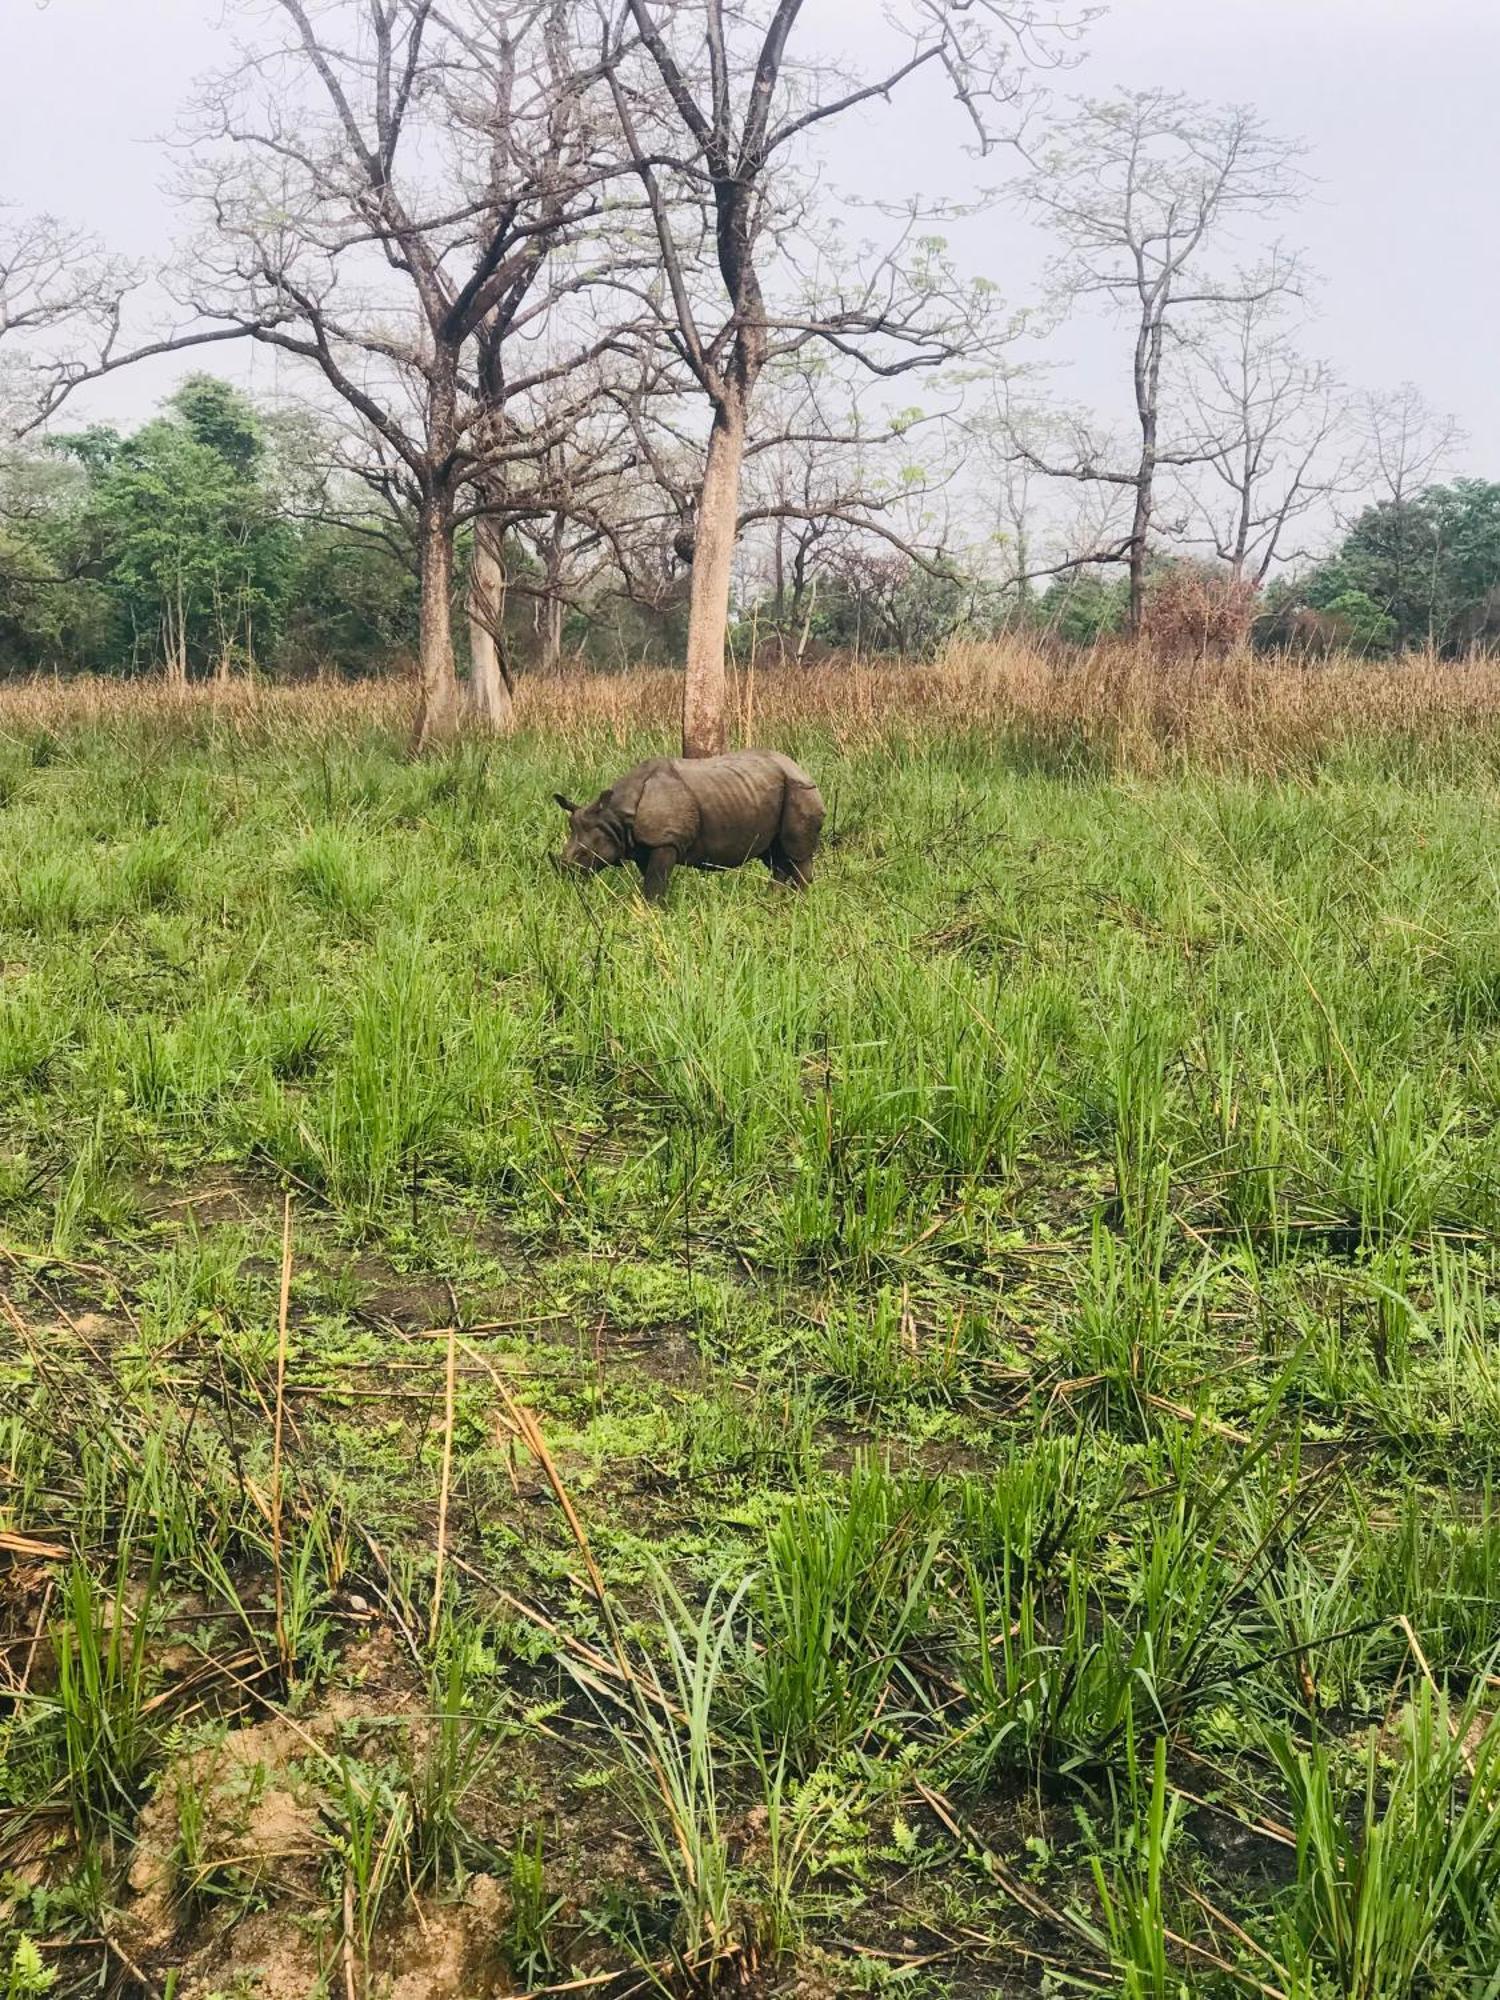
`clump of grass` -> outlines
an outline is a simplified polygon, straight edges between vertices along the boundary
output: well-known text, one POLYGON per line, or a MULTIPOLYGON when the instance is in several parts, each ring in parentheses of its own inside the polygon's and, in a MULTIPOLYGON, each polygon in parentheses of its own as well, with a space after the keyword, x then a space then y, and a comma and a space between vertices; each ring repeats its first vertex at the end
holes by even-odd
POLYGON ((340 1911, 343 1934, 355 1956, 365 1993, 370 1993, 374 1945, 382 1921, 405 1888, 403 1866, 411 1824, 410 1794, 392 1786, 384 1775, 343 1754, 338 1760, 336 1785, 330 1811, 333 1821, 329 1861, 330 1884, 340 1911))
POLYGON ((1297 1840, 1296 1879, 1281 1916, 1277 1946, 1291 1991, 1332 1990, 1364 2000, 1396 2000, 1424 1988, 1482 1992, 1500 1960, 1500 1817, 1495 1804, 1500 1772, 1500 1732, 1474 1704, 1453 1710, 1446 1696, 1421 1683, 1398 1721, 1393 1740, 1384 1745, 1372 1734, 1362 1757, 1349 1760, 1324 1739, 1304 1749, 1281 1735, 1269 1743, 1286 1782, 1297 1840))
POLYGON ((931 1575, 941 1536, 936 1489, 923 1482, 900 1481, 875 1460, 858 1463, 838 1495, 791 1500, 767 1536, 763 1568, 752 1603, 763 1648, 758 1668, 763 1732, 805 1767, 867 1737, 883 1715, 891 1727, 920 1693, 904 1672, 903 1653, 926 1633, 932 1616, 931 1575))
POLYGON ((66 1004, 56 989, 34 979, 9 979, 0 993, 0 1084, 30 1088, 45 1087, 51 1079, 54 1065, 67 1047, 78 1026, 77 1009, 66 1004))
MULTIPOLYGON (((479 1633, 443 1621, 430 1678, 429 1732, 420 1750, 414 1752, 408 1784, 412 1805, 411 1845, 413 1876, 420 1883, 443 1884, 455 1878, 482 1851, 470 1828, 468 1805, 498 1750, 501 1732, 493 1698, 487 1695, 480 1675, 493 1668, 479 1633)), ((536 1862, 540 1869, 540 1830, 536 1835, 536 1862)))
POLYGON ((1151 1504, 1136 1503, 1119 1518, 1119 1487, 1109 1516, 1109 1482, 1081 1490, 1076 1467, 1056 1494, 1042 1484, 1058 1458, 1047 1452, 1002 1474, 989 1494, 966 1504, 970 1535, 961 1566, 972 1624, 961 1664, 969 1717, 949 1748, 957 1768, 984 1782, 1006 1769, 1050 1770, 1094 1783, 1132 1735, 1176 1726, 1201 1708, 1223 1701, 1243 1664, 1231 1612, 1251 1562, 1236 1566, 1220 1543, 1230 1529, 1233 1482, 1213 1483, 1217 1456, 1210 1445, 1190 1435, 1155 1447, 1144 1463, 1158 1481, 1151 1504))
POLYGON ((724 1600, 714 1591, 696 1618, 674 1593, 658 1609, 667 1655, 667 1675, 647 1695, 637 1682, 637 1729, 615 1728, 614 1739, 622 1756, 630 1801, 675 1899, 678 1914, 671 1943, 689 1978, 735 1948, 740 1929, 724 1804, 718 1706, 727 1667, 741 1643, 735 1627, 745 1591, 744 1586, 724 1600))
POLYGON ((317 828, 304 839, 292 858, 289 871, 293 887, 322 913, 353 924, 363 923, 372 914, 386 888, 387 872, 382 857, 363 842, 340 829, 328 826, 317 828))
POLYGON ((509 1965, 525 1987, 531 1988, 546 1980, 558 1967, 552 1937, 553 1923, 564 1905, 564 1898, 548 1896, 542 1829, 537 1827, 522 1832, 511 1852, 509 1871, 511 1911, 501 1942, 509 1965))
POLYGON ((10 922, 17 930, 48 938, 89 924, 101 904, 101 887, 97 876, 82 858, 62 852, 44 852, 14 864, 8 894, 10 922))
POLYGON ((1075 1439, 1043 1439, 1030 1446, 1012 1446, 990 1476, 968 1475, 956 1488, 957 1533, 960 1549, 977 1576, 995 1576, 1008 1564, 1018 1564, 1039 1577, 1053 1573, 1062 1553, 1086 1560, 1123 1493, 1124 1468, 1118 1459, 1092 1451, 1081 1432, 1075 1439))
POLYGON ((885 1403, 909 1396, 944 1398, 961 1386, 965 1353, 965 1329, 962 1314, 949 1311, 945 1328, 920 1327, 907 1297, 883 1286, 871 1301, 857 1297, 831 1303, 823 1319, 813 1352, 822 1376, 857 1402, 885 1403))
MULTIPOLYGON (((1144 1819, 1131 1826, 1126 1838, 1127 1854, 1111 1875, 1098 1854, 1090 1857, 1097 1895, 1104 1917, 1110 1955, 1123 2000, 1177 2000, 1187 1989, 1183 1973, 1169 1948, 1165 1888, 1167 1862, 1179 1819, 1180 1799, 1167 1800, 1166 1739, 1159 1736, 1154 1742, 1150 1792, 1144 1819)), ((1128 1775, 1134 1779, 1135 1745, 1133 1737, 1127 1741, 1128 1775)))
POLYGON ((117 892, 125 907, 136 912, 168 909, 175 905, 183 895, 186 872, 186 859, 178 837, 164 827, 153 827, 130 845, 120 857, 117 868, 117 892))
POLYGON ((437 951, 421 936, 392 939, 356 999, 346 1043, 321 1088, 296 1117, 291 1150, 310 1167, 338 1204, 367 1219, 406 1191, 415 1176, 430 1168, 448 1138, 455 1107, 451 1045, 460 1032, 454 995, 437 951))
POLYGON ((69 1566, 61 1597, 62 1614, 53 1632, 57 1679, 56 1710, 61 1729, 66 1790, 78 1830, 87 1838, 118 1835, 130 1826, 156 1742, 147 1707, 156 1681, 151 1654, 151 1624, 161 1572, 161 1547, 159 1541, 141 1591, 133 1589, 131 1536, 122 1536, 109 1593, 104 1592, 88 1564, 76 1558, 69 1566))

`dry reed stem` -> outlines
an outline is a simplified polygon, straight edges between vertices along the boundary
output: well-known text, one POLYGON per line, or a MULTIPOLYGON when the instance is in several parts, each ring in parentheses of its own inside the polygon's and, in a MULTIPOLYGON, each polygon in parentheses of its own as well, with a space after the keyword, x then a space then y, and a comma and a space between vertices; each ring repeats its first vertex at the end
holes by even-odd
POLYGON ((70 1550, 65 1545, 43 1542, 19 1533, 8 1531, 0 1531, 0 1553, 12 1558, 36 1561, 64 1562, 69 1558, 70 1550))
POLYGON ((1015 1876, 985 1840, 958 1813, 948 1798, 914 1777, 913 1787, 943 1827, 960 1846, 969 1848, 979 1855, 987 1874, 1016 1904, 1034 1918, 1067 1933, 1093 1941, 1071 1910, 1059 1911, 1022 1879, 1015 1876))
POLYGON ((275 1598, 275 1635, 278 1659, 284 1676, 291 1672, 291 1658, 285 1622, 285 1593, 282 1552, 283 1434, 289 1302, 292 1261, 292 1198, 289 1192, 284 1198, 283 1236, 279 1302, 271 1491, 271 1528, 275 1598))
POLYGON ((154 2000, 161 1990, 142 1970, 107 1926, 103 1926, 103 1939, 107 1949, 119 1962, 130 1979, 134 1981, 139 1990, 154 2000))
POLYGON ((442 1612, 455 1412, 457 1327, 448 1328, 445 1377, 445 1403, 434 1582, 429 1632, 429 1648, 436 1647, 442 1612))
MULTIPOLYGON (((1412 1624, 1405 1613, 1398 1613, 1396 1621, 1401 1628, 1419 1668, 1431 1691, 1441 1701, 1443 1695, 1412 1624)), ((1466 1742, 1461 1738, 1459 1728, 1452 1716, 1444 1711, 1450 1737, 1458 1748, 1471 1778, 1475 1777, 1476 1769, 1474 1757, 1466 1742)))

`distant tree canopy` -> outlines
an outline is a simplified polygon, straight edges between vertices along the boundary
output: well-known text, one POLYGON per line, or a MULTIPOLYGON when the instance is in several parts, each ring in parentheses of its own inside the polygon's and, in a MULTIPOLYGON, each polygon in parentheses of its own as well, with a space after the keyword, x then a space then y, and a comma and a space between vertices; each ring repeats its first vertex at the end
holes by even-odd
MULTIPOLYGON (((100 425, 0 453, 0 676, 52 671, 201 678, 249 669, 293 678, 324 671, 363 676, 411 660, 417 647, 419 605, 415 553, 400 517, 329 474, 327 443, 311 415, 271 415, 219 377, 189 377, 155 417, 129 433, 100 425)), ((680 659, 686 633, 686 575, 640 595, 605 577, 585 598, 571 591, 562 605, 566 648, 602 668, 620 667, 644 658, 680 659)), ((545 655, 546 578, 519 538, 505 543, 510 588, 503 621, 508 654, 520 663, 545 655)), ((460 592, 472 541, 467 530, 460 538, 460 592)))
POLYGON ((165 414, 127 437, 96 427, 58 444, 85 472, 74 518, 81 572, 97 590, 108 656, 135 669, 161 661, 179 679, 253 658, 257 630, 273 645, 286 598, 292 538, 260 476, 265 442, 253 406, 220 381, 195 376, 170 400, 165 414))
POLYGON ((1124 577, 1094 569, 1079 569, 1053 580, 1032 606, 1031 624, 1064 642, 1081 646, 1091 645, 1124 629, 1128 611, 1128 582, 1124 577))
POLYGON ((412 641, 415 582, 394 552, 331 513, 308 519, 289 499, 302 438, 274 430, 253 402, 216 377, 189 377, 156 418, 127 434, 102 426, 52 439, 45 450, 0 461, 0 673, 71 667, 122 675, 163 669, 182 680, 254 665, 301 672, 322 664, 363 671, 412 641))
POLYGON ((1375 653, 1429 645, 1447 655, 1500 642, 1500 483, 1462 479, 1429 487, 1408 500, 1372 505, 1357 517, 1334 554, 1308 571, 1294 587, 1296 602, 1349 624, 1352 644, 1375 653))
POLYGON ((244 0, 251 31, 198 95, 179 185, 191 233, 159 272, 179 324, 152 327, 153 277, 47 217, 0 216, 0 674, 45 670, 209 676, 415 670, 414 749, 515 726, 514 671, 682 663, 684 751, 709 755, 729 740, 726 665, 757 653, 808 666, 837 652, 926 661, 955 640, 1017 636, 1056 649, 1135 639, 1163 660, 1277 647, 1304 657, 1500 647, 1500 485, 1451 477, 1463 431, 1413 384, 1360 386, 1311 353, 1312 277, 1282 233, 1286 211, 1308 192, 1300 145, 1246 108, 1153 87, 1071 98, 1039 80, 1079 55, 1092 0, 889 0, 886 30, 841 59, 803 38, 803 0, 627 0, 597 9, 556 0, 244 0), (956 103, 980 150, 1029 134, 1010 193, 1051 238, 1044 302, 1008 301, 932 227, 954 211, 939 190, 912 190, 884 247, 854 242, 855 211, 825 150, 893 95, 934 141, 949 135, 914 81, 956 103), (140 427, 61 430, 88 385, 122 367, 226 341, 270 347, 310 399, 298 414, 264 408, 212 374, 193 375, 140 427), (1113 391, 1089 408, 1047 386, 1073 322, 1118 321, 1113 391))
MULTIPOLYGON (((218 377, 189 377, 154 417, 130 432, 101 426, 15 445, 0 455, 0 675, 79 670, 124 675, 164 671, 181 681, 254 669, 279 676, 376 673, 415 657, 419 594, 409 523, 331 468, 338 456, 312 413, 270 413, 218 377)), ((1314 656, 1344 650, 1378 657, 1428 645, 1449 656, 1500 644, 1500 483, 1462 478, 1364 508, 1326 557, 1256 593, 1224 564, 1161 548, 1146 577, 1146 632, 1167 649, 1221 650, 1252 624, 1255 644, 1314 656)), ((1022 589, 855 534, 814 528, 793 587, 743 593, 732 644, 743 659, 753 642, 808 665, 837 651, 927 660, 954 637, 1024 633, 1054 644, 1086 648, 1128 629, 1129 587, 1120 569, 1083 564, 1022 589)), ((636 573, 610 564, 553 578, 523 533, 505 534, 502 638, 512 664, 554 664, 560 651, 604 670, 684 657, 688 574, 665 541, 636 573)), ((462 595, 473 538, 469 527, 459 533, 455 594, 462 595)))

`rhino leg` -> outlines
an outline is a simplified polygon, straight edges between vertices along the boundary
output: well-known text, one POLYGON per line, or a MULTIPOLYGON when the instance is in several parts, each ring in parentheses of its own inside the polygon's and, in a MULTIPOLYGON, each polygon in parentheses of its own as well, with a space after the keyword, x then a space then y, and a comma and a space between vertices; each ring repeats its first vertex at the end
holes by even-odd
POLYGON ((677 861, 676 851, 668 846, 650 849, 641 865, 643 895, 648 904, 664 900, 672 871, 677 861))

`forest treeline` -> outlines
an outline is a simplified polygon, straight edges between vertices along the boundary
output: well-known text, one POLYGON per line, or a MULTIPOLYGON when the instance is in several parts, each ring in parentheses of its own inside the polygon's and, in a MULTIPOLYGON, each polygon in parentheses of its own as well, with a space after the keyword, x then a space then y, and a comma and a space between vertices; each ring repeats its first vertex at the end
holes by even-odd
MULTIPOLYGON (((412 657, 419 632, 419 579, 410 544, 329 469, 327 428, 314 411, 269 409, 214 375, 192 375, 151 420, 130 431, 91 426, 12 451, 0 465, 0 675, 87 672, 201 679, 255 670, 279 678, 386 673, 412 657)), ((1256 592, 1243 589, 1224 564, 1159 551, 1147 575, 1147 615, 1168 644, 1202 648, 1228 639, 1313 655, 1342 650, 1376 658, 1418 647, 1451 657, 1500 644, 1500 483, 1463 478, 1362 508, 1320 559, 1256 592)), ((843 547, 822 564, 815 554, 778 593, 770 574, 744 592, 731 633, 735 654, 813 665, 833 652, 928 660, 953 638, 1019 634, 1082 647, 1124 632, 1128 621, 1128 579, 1102 568, 1079 568, 1029 590, 889 548, 843 547)), ((687 567, 665 546, 641 575, 612 563, 582 582, 548 573, 545 549, 514 533, 504 545, 509 586, 502 637, 517 670, 553 672, 567 659, 608 671, 642 661, 681 662, 687 631, 687 567)), ((457 598, 466 594, 472 535, 460 540, 457 598)))
POLYGON ((611 9, 573 0, 280 0, 226 16, 223 68, 200 84, 174 154, 183 234, 155 265, 132 265, 57 219, 0 209, 0 672, 360 674, 415 663, 417 747, 467 727, 508 728, 516 671, 682 660, 684 750, 710 755, 727 741, 726 663, 760 654, 810 665, 836 651, 929 658, 952 638, 1026 631, 1078 646, 1121 632, 1170 653, 1254 642, 1306 653, 1468 652, 1500 637, 1500 486, 1454 476, 1461 431, 1415 389, 1358 385, 1307 348, 1316 281, 1287 242, 1286 220, 1310 188, 1301 147, 1244 106, 1204 104, 1162 87, 1087 96, 1069 88, 1095 9, 976 0, 897 0, 856 57, 835 53, 802 0, 626 0, 611 9), (279 394, 262 404, 211 371, 191 374, 151 419, 121 431, 85 421, 87 385, 166 352, 201 370, 221 345, 274 355, 279 394), (1071 405, 1055 373, 1085 322, 1111 328, 1118 395, 1102 410, 1071 405), (1003 205, 1033 229, 1046 257, 1038 297, 1010 298, 987 270, 1013 242, 983 234, 1003 205), (905 163, 892 188, 852 195, 871 158, 850 149, 862 121, 905 163), (994 185, 971 186, 974 157, 996 162, 994 185))

